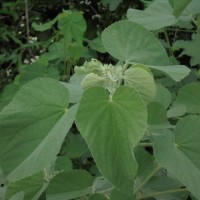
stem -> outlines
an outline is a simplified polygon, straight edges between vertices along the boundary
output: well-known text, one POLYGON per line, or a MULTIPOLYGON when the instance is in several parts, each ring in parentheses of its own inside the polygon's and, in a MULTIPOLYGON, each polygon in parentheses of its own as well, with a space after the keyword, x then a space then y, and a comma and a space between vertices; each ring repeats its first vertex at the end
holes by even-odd
POLYGON ((187 192, 188 190, 186 188, 183 188, 179 189, 173 189, 165 191, 151 193, 146 195, 141 196, 137 199, 145 199, 156 196, 168 194, 175 193, 187 192))
POLYGON ((148 181, 157 171, 161 169, 160 165, 159 167, 158 165, 154 171, 151 172, 153 173, 150 173, 148 177, 138 186, 139 187, 135 189, 134 193, 137 193, 148 181))
POLYGON ((127 69, 129 64, 126 62, 125 62, 123 66, 123 72, 127 69))

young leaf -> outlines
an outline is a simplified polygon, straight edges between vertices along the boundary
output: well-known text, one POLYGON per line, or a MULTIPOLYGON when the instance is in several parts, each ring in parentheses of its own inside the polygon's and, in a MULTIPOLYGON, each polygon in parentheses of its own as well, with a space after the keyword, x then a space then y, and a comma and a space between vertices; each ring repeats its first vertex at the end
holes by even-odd
POLYGON ((200 128, 200 116, 187 116, 187 117, 180 119, 175 129, 175 134, 165 134, 158 136, 155 141, 155 146, 154 150, 155 154, 155 157, 158 162, 160 166, 165 168, 186 186, 189 191, 198 199, 200 199, 200 192, 199 188, 200 182, 200 136, 199 132, 200 128))
POLYGON ((143 136, 146 125, 147 115, 145 106, 141 98, 133 88, 124 86, 117 89, 112 98, 104 88, 96 87, 87 89, 83 94, 76 117, 76 123, 78 128, 86 141, 87 144, 101 173, 110 180, 113 184, 121 189, 129 192, 133 190, 133 182, 137 169, 137 165, 133 153, 133 148, 143 136))
POLYGON ((125 71, 124 75, 125 75, 124 79, 125 81, 125 85, 132 87, 139 93, 146 103, 150 102, 154 97, 156 92, 156 89, 154 81, 153 75, 147 71, 147 70, 140 67, 133 67, 135 68, 130 68, 125 71))
POLYGON ((47 200, 68 200, 73 199, 84 196, 93 192, 91 187, 94 179, 88 172, 81 170, 72 170, 74 171, 65 172, 58 175, 52 179, 47 190, 46 197, 47 195, 47 200))
POLYGON ((0 164, 7 179, 15 181, 33 174, 41 170, 50 163, 55 160, 64 139, 74 120, 74 114, 75 116, 77 106, 74 106, 68 109, 68 99, 69 99, 67 90, 58 81, 51 79, 44 78, 42 79, 36 79, 23 86, 13 99, 13 101, 4 108, 0 114, 0 145, 1 149, 0 156, 0 164))
POLYGON ((140 63, 148 65, 168 65, 169 63, 168 57, 166 52, 164 48, 157 38, 156 38, 154 34, 147 30, 143 27, 133 22, 124 20, 115 23, 111 25, 103 31, 102 36, 102 41, 105 48, 108 52, 110 54, 115 58, 121 61, 124 61, 128 63, 140 63))

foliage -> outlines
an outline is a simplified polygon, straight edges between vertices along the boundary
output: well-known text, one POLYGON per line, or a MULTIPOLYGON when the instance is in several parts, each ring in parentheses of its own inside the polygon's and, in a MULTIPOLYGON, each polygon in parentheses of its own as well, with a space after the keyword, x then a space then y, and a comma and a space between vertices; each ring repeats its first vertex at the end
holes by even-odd
POLYGON ((0 11, 2 17, 0 39, 4 47, 1 51, 0 60, 2 67, 2 86, 3 90, 0 99, 0 182, 0 200, 68 200, 72 199, 83 200, 119 200, 123 199, 130 200, 151 199, 162 200, 166 199, 187 200, 200 199, 200 115, 200 98, 199 71, 200 61, 198 55, 200 48, 198 44, 199 36, 200 2, 196 0, 174 1, 176 0, 135 1, 131 8, 126 1, 110 1, 102 0, 95 3, 88 1, 69 1, 66 5, 53 1, 47 5, 39 4, 34 8, 35 1, 19 0, 15 2, 3 2, 0 11), (107 10, 103 15, 119 14, 120 18, 108 21, 103 24, 101 20, 107 17, 99 16, 97 11, 107 10), (41 13, 58 9, 52 16, 45 19, 41 13), (85 6, 96 12, 90 19, 84 10, 85 6), (35 8, 42 9, 37 11, 38 20, 30 14, 35 8), (120 8, 127 8, 127 18, 124 13, 120 13, 120 8), (19 23, 19 27, 15 29, 10 20, 19 23), (91 24, 98 18, 98 28, 91 24), (6 41, 9 45, 5 46, 6 41))

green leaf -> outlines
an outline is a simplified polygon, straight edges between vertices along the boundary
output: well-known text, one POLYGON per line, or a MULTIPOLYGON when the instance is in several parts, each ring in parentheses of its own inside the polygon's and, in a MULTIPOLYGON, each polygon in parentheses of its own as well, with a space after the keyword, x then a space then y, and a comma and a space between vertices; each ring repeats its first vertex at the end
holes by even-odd
POLYGON ((185 9, 188 5, 189 4, 190 4, 192 0, 169 0, 169 2, 171 5, 173 9, 173 15, 174 13, 175 17, 179 17, 181 14, 185 9))
POLYGON ((158 70, 162 72, 172 78, 173 80, 178 81, 182 80, 184 78, 188 75, 189 75, 189 74, 191 70, 187 67, 183 65, 178 65, 162 66, 150 66, 148 65, 149 68, 158 70))
POLYGON ((154 176, 147 182, 145 186, 142 190, 143 196, 151 194, 153 195, 151 196, 157 200, 167 200, 171 199, 176 200, 180 200, 187 199, 189 191, 182 192, 179 192, 175 193, 171 192, 167 193, 167 192, 161 195, 156 195, 156 193, 168 191, 173 190, 177 190, 181 188, 182 187, 182 183, 181 185, 180 182, 173 178, 169 177, 165 175, 157 175, 159 176, 154 176))
POLYGON ((47 30, 51 29, 52 26, 56 23, 57 19, 57 17, 52 20, 46 23, 42 24, 38 24, 34 22, 33 21, 32 26, 34 30, 42 32, 47 30))
POLYGON ((175 101, 174 106, 182 105, 186 107, 186 112, 189 113, 200 113, 200 84, 196 82, 192 83, 185 85, 179 90, 177 97, 175 101))
POLYGON ((170 118, 183 116, 186 112, 186 107, 184 105, 180 105, 176 104, 178 105, 174 105, 171 107, 170 108, 167 112, 167 117, 170 118))
POLYGON ((66 172, 72 170, 73 167, 72 164, 71 160, 66 156, 58 156, 58 157, 55 164, 55 171, 62 171, 66 172))
POLYGON ((111 25, 103 31, 102 36, 102 41, 105 48, 108 52, 110 54, 115 58, 121 61, 124 61, 128 63, 140 63, 148 65, 168 65, 169 63, 168 57, 166 52, 164 48, 154 34, 147 30, 141 26, 133 22, 124 20, 115 23, 111 25))
POLYGON ((135 178, 134 191, 138 192, 152 176, 157 170, 159 168, 155 165, 153 156, 152 156, 146 151, 141 147, 137 147, 135 151, 135 156, 138 163, 138 170, 136 180, 135 178))
POLYGON ((91 200, 109 200, 104 196, 99 194, 95 194, 93 195, 88 199, 91 200))
POLYGON ((105 53, 106 51, 102 43, 101 37, 98 37, 94 39, 89 42, 89 46, 91 49, 101 53, 105 53))
POLYGON ((150 6, 143 11, 134 9, 128 9, 127 16, 129 20, 137 23, 145 27, 146 29, 151 30, 157 30, 164 27, 170 26, 176 23, 176 19, 174 15, 173 14, 173 10, 168 0, 155 0, 150 6))
POLYGON ((0 148, 1 146, 0 158, 1 166, 7 179, 14 181, 31 175, 41 170, 51 162, 55 160, 64 139, 74 120, 74 116, 76 112, 77 106, 74 106, 68 109, 68 99, 69 99, 67 90, 58 81, 51 79, 44 78, 42 79, 36 79, 23 86, 13 99, 13 101, 4 108, 0 114, 0 148))
POLYGON ((175 129, 175 134, 164 134, 157 137, 155 141, 154 155, 160 166, 165 168, 174 176, 185 185, 190 192, 198 199, 200 199, 200 192, 199 188, 200 182, 200 136, 199 132, 200 128, 200 116, 187 116, 187 117, 180 119, 175 129))
POLYGON ((9 199, 11 200, 24 200, 24 193, 23 192, 19 192, 17 193, 13 196, 9 199))
POLYGON ((185 40, 180 40, 175 43, 174 46, 175 49, 184 49, 181 54, 180 56, 185 55, 187 55, 191 57, 190 62, 192 67, 193 66, 200 64, 200 59, 199 55, 200 49, 199 42, 200 44, 200 33, 196 33, 198 34, 193 34, 192 36, 192 40, 184 41, 185 40))
POLYGON ((166 110, 162 104, 158 102, 150 102, 152 103, 148 104, 148 123, 151 129, 165 129, 171 127, 167 120, 167 115, 166 110))
POLYGON ((164 86, 160 84, 156 84, 156 94, 154 100, 153 98, 153 102, 158 102, 162 104, 166 109, 168 108, 171 102, 172 98, 170 91, 165 87, 164 86))
POLYGON ((125 85, 132 87, 139 93, 146 103, 150 102, 154 97, 156 92, 156 89, 154 81, 153 75, 150 73, 145 69, 144 68, 135 66, 135 67, 127 69, 124 74, 125 75, 124 79, 125 81, 125 85))
POLYGON ((71 42, 73 38, 78 44, 80 44, 82 43, 83 36, 86 29, 86 23, 83 17, 83 16, 80 12, 64 11, 63 13, 58 16, 58 27, 63 33, 67 40, 67 42, 71 42))
POLYGON ((66 200, 73 199, 84 196, 93 192, 91 187, 94 179, 88 172, 81 170, 74 170, 72 171, 61 173, 52 179, 47 190, 46 194, 47 200, 66 200))
POLYGON ((64 149, 66 155, 70 158, 78 158, 86 154, 87 152, 88 154, 88 149, 86 144, 84 140, 81 136, 79 133, 79 135, 69 134, 67 137, 66 145, 64 149))
POLYGON ((120 191, 116 189, 114 189, 111 194, 110 200, 123 200, 121 199, 128 200, 136 200, 135 196, 133 194, 129 194, 123 193, 120 191))
POLYGON ((44 190, 44 189, 42 190, 44 183, 44 176, 42 172, 41 172, 34 175, 21 180, 16 182, 12 182, 8 183, 8 187, 6 192, 6 196, 5 200, 9 200, 10 198, 16 194, 21 191, 23 191, 24 195, 24 196, 23 200, 30 200, 35 199, 33 198, 37 196, 39 197, 44 190))
POLYGON ((101 0, 101 3, 104 5, 109 5, 109 10, 112 11, 116 10, 119 5, 123 0, 101 0))
POLYGON ((61 83, 62 85, 67 88, 67 89, 69 93, 69 103, 79 103, 82 95, 83 91, 79 85, 73 84, 62 82, 61 83))
POLYGON ((88 146, 101 173, 111 181, 116 186, 126 191, 132 191, 133 187, 133 182, 135 174, 136 174, 137 166, 133 153, 133 148, 143 136, 147 118, 146 108, 142 100, 136 91, 132 88, 124 86, 116 90, 113 96, 109 96, 108 92, 104 88, 96 87, 87 89, 83 94, 76 117, 76 124, 80 132, 84 138, 88 146))

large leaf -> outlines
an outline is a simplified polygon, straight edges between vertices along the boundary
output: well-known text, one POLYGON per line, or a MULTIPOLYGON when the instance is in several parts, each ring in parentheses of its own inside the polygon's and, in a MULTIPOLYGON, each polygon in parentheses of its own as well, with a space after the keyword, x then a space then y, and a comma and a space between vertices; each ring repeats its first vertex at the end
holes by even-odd
POLYGON ((39 172, 39 173, 16 182, 12 182, 8 184, 8 188, 6 192, 6 200, 10 199, 10 198, 19 192, 23 191, 24 195, 24 199, 22 200, 31 200, 36 198, 34 197, 39 197, 42 193, 48 184, 44 182, 44 176, 42 172, 39 172))
POLYGON ((111 194, 110 199, 111 200, 123 200, 121 199, 128 200, 135 200, 136 199, 134 195, 132 194, 127 194, 123 193, 116 189, 114 189, 111 194))
POLYGON ((175 106, 182 105, 186 107, 186 112, 189 113, 200 113, 200 84, 196 82, 197 83, 193 82, 195 83, 190 83, 186 85, 183 86, 179 91, 176 99, 174 104, 175 106))
POLYGON ((76 111, 76 106, 68 109, 68 99, 69 99, 67 90, 58 81, 51 79, 44 78, 42 79, 38 79, 31 81, 22 87, 20 91, 16 95, 13 100, 8 106, 4 108, 0 114, 0 145, 1 149, 0 156, 0 160, 1 166, 5 175, 10 180, 17 180, 33 174, 42 169, 51 162, 56 159, 56 156, 66 135, 74 120, 74 116, 76 111))
POLYGON ((88 194, 92 193, 92 187, 93 178, 88 172, 81 170, 72 170, 74 171, 65 172, 60 174, 53 178, 47 190, 47 200, 67 200, 76 198, 84 196, 88 194))
POLYGON ((199 132, 200 128, 200 116, 187 116, 179 121, 175 129, 175 134, 165 134, 158 136, 155 142, 154 150, 155 154, 155 157, 159 163, 160 166, 165 168, 186 186, 191 193, 198 199, 200 199, 200 192, 199 188, 200 182, 200 136, 199 132))
POLYGON ((77 112, 76 121, 77 126, 86 141, 98 167, 101 173, 105 176, 116 186, 124 190, 132 191, 133 187, 133 180, 137 169, 137 165, 133 153, 133 148, 139 141, 143 135, 146 124, 147 117, 146 108, 142 100, 136 91, 132 88, 124 86, 116 90, 113 96, 109 96, 108 92, 104 89, 99 87, 88 88, 84 93, 77 112))
POLYGON ((146 103, 150 102, 154 97, 156 92, 156 89, 154 81, 153 75, 145 69, 141 67, 139 67, 135 66, 137 67, 127 69, 124 74, 125 75, 124 79, 125 81, 125 85, 132 87, 139 93, 146 103))
POLYGON ((156 0, 147 8, 143 11, 134 9, 129 9, 127 13, 127 16, 129 20, 137 23, 143 26, 149 30, 157 30, 164 27, 169 26, 170 26, 176 23, 176 19, 173 13, 173 10, 168 0, 156 0))
POLYGON ((150 32, 141 26, 133 22, 124 20, 115 23, 105 29, 102 35, 102 41, 105 48, 111 55, 119 60, 124 61, 130 63, 140 63, 150 65, 168 65, 169 63, 168 57, 166 52, 164 48, 154 34, 150 32))

